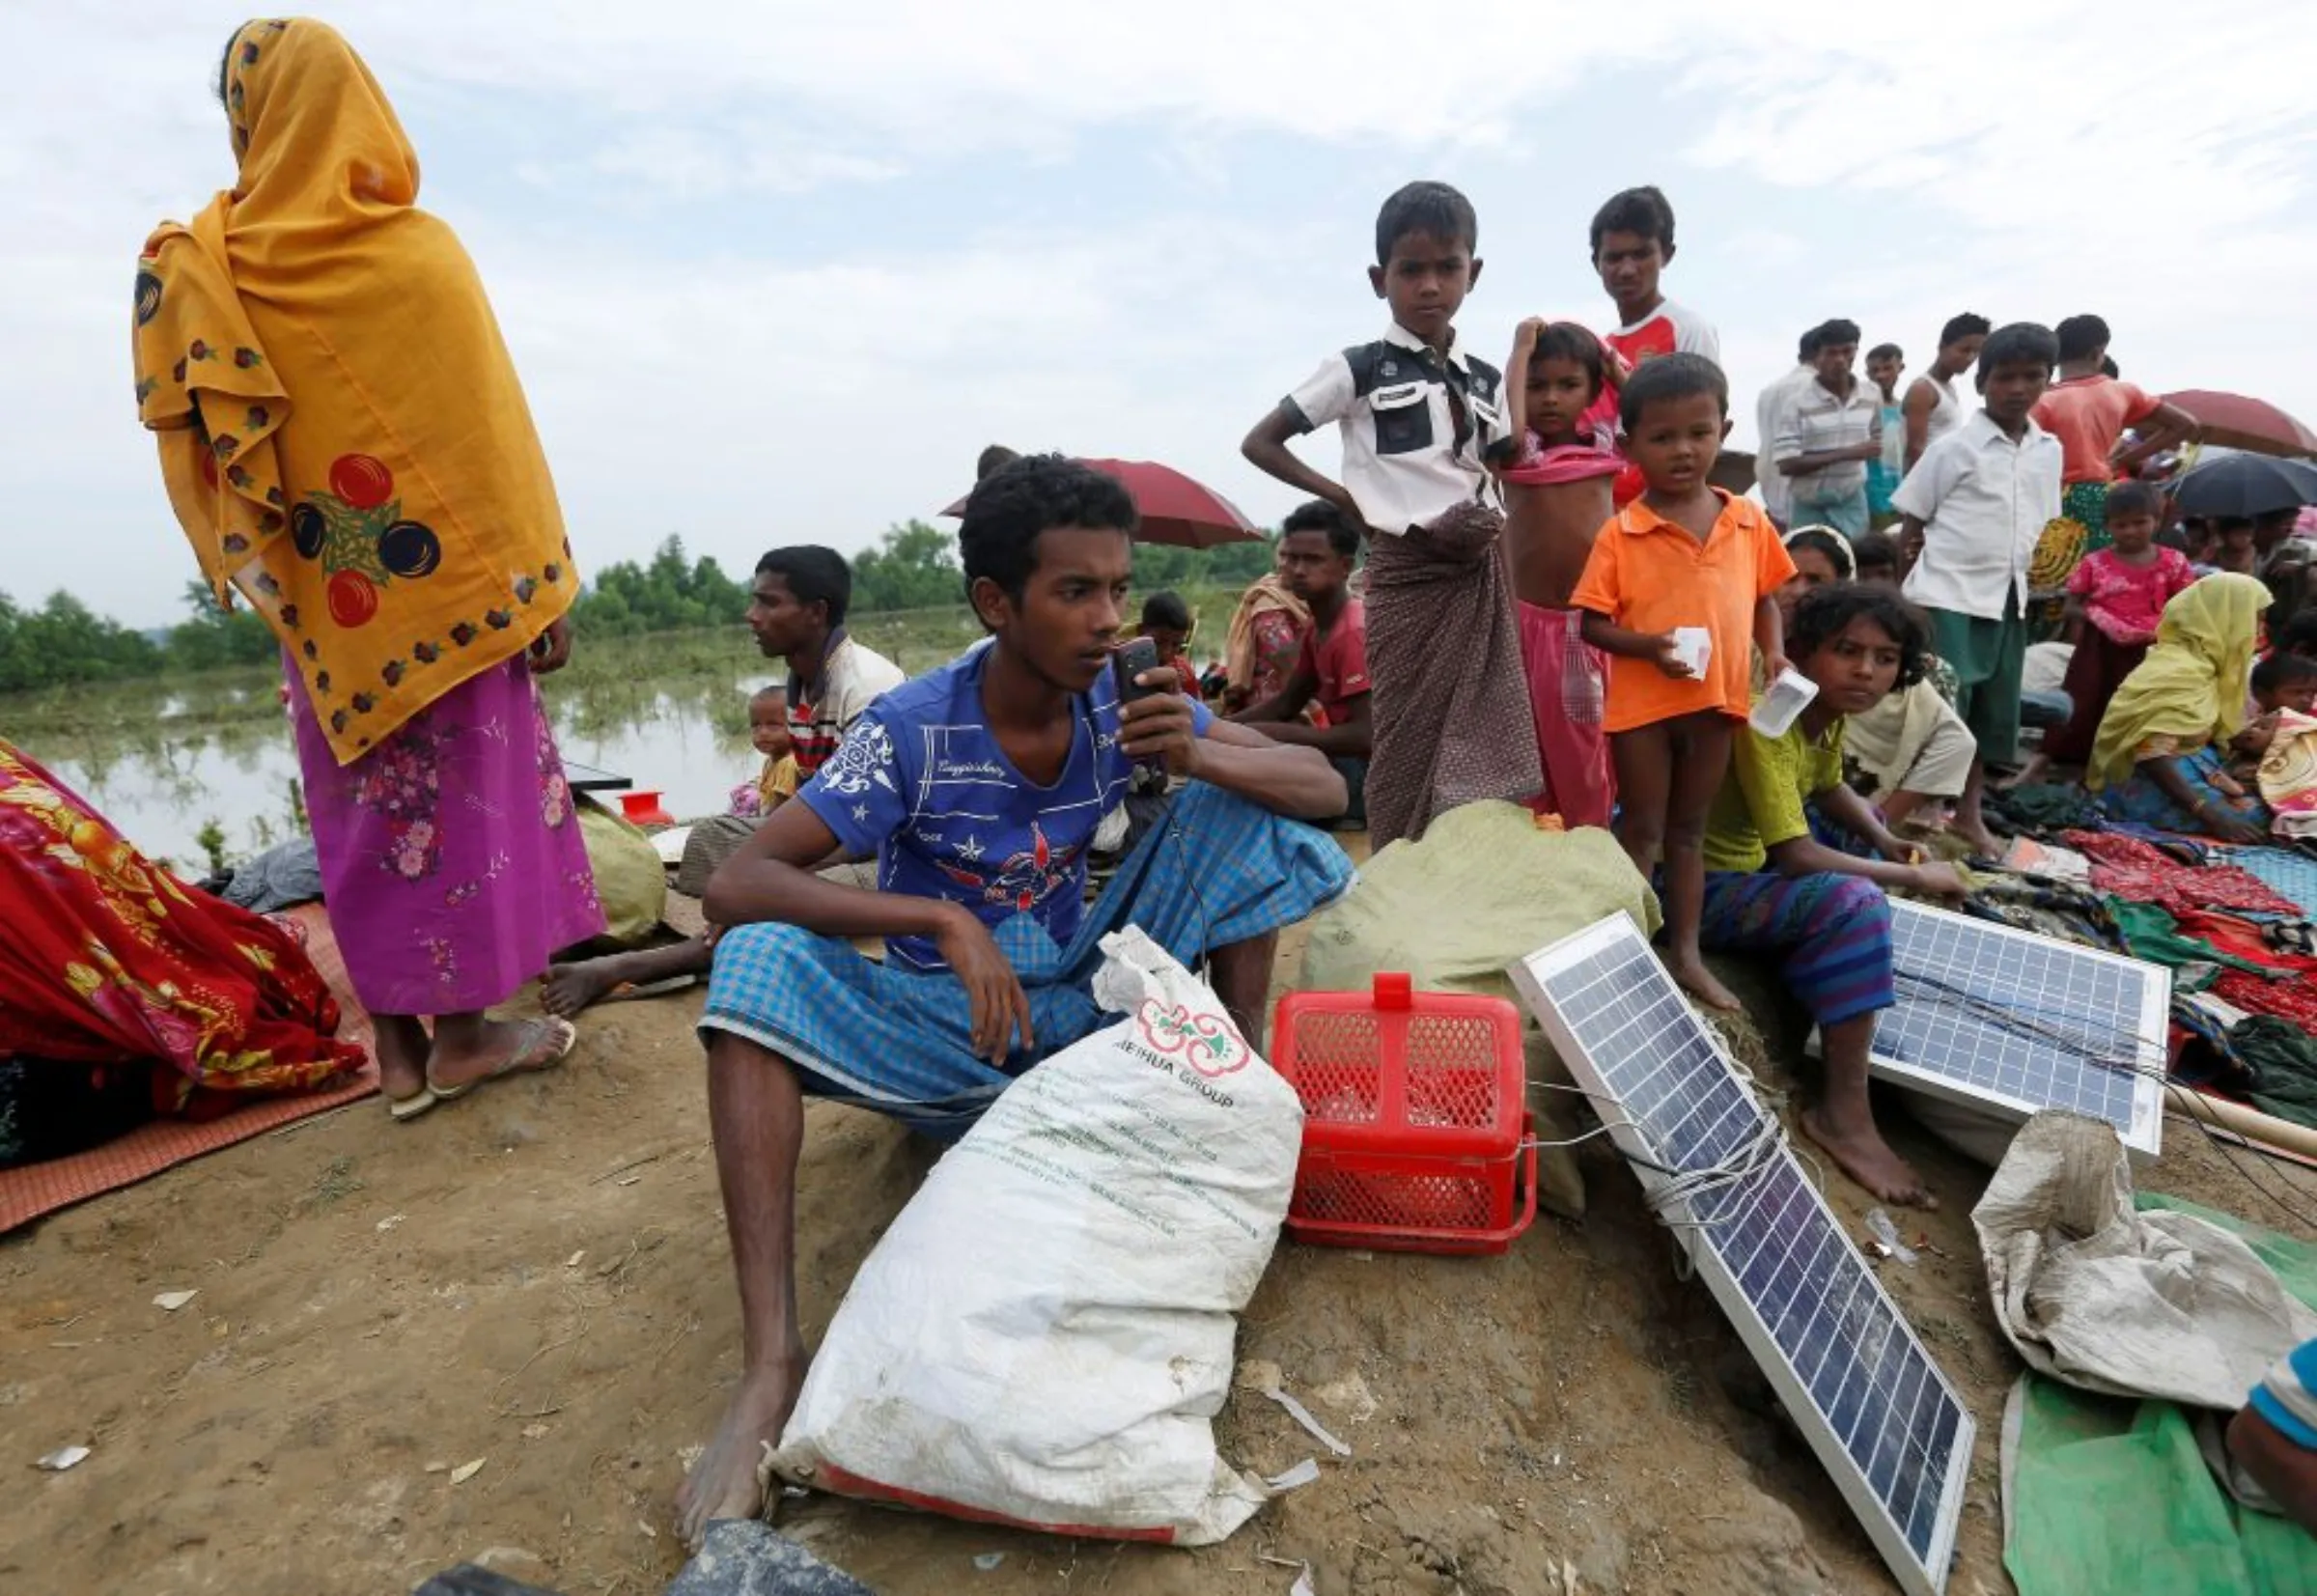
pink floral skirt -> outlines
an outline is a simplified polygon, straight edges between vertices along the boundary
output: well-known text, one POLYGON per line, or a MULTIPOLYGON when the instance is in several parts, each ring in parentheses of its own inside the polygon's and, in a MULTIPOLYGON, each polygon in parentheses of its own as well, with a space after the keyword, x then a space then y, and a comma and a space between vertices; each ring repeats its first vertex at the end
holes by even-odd
POLYGON ((294 670, 288 672, 293 720, 328 912, 356 994, 376 1014, 431 1016, 477 1011, 500 1002, 543 971, 551 954, 602 932, 604 921, 558 750, 526 660, 519 656, 474 677, 432 704, 377 747, 349 766, 337 765, 294 670))

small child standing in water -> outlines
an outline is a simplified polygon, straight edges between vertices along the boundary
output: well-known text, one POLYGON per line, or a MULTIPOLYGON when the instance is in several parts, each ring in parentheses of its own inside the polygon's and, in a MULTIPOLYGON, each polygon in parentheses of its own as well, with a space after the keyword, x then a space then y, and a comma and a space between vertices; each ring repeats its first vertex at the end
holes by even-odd
POLYGON ((1698 943, 1704 890, 1703 838, 1707 814, 1729 765, 1733 729, 1749 714, 1751 653, 1758 648, 1768 682, 1787 668, 1776 593, 1796 573, 1774 527, 1759 505, 1711 486, 1708 480, 1728 428, 1726 379, 1712 360, 1674 352, 1639 366, 1620 396, 1627 455, 1644 474, 1645 491, 1603 527, 1571 602, 1583 612, 1583 638, 1611 657, 1605 714, 1620 798, 1619 839, 1645 879, 1663 856, 1668 969, 1685 989, 1712 1007, 1736 1011, 1739 1002, 1704 966, 1698 943), (1687 656, 1677 630, 1704 632, 1703 665, 1687 656))
POLYGON ((1521 450, 1501 475, 1507 501, 1507 537, 1523 659, 1545 784, 1535 808, 1559 815, 1568 826, 1607 826, 1614 800, 1614 781, 1605 723, 1606 660, 1582 636, 1582 615, 1569 604, 1600 530, 1612 513, 1612 487, 1625 462, 1614 447, 1615 384, 1630 371, 1592 332, 1574 322, 1530 319, 1520 325, 1507 370, 1513 433, 1521 450))
POLYGON ((730 814, 760 821, 796 794, 799 782, 788 718, 788 701, 784 687, 770 685, 755 693, 748 702, 752 745, 766 760, 757 780, 734 788, 730 797, 730 814))

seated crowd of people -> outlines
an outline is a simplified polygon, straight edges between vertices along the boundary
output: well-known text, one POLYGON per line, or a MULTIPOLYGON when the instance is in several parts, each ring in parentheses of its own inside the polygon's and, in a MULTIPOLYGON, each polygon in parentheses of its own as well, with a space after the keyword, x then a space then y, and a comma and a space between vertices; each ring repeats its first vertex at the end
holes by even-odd
POLYGON ((1968 889, 1951 857, 1995 854, 1988 789, 2075 760, 2109 813, 2235 838, 2261 825, 2238 770, 2317 677, 2291 653, 2254 663, 2271 589, 2232 565, 2228 530, 2170 526, 2166 496, 2120 471, 2182 436, 2183 418, 2107 373, 2104 324, 1955 322, 1931 375, 1902 395, 1897 349, 1870 351, 1872 392, 1850 377, 1857 329, 1828 322, 1805 342, 1807 379, 1773 396, 1760 470, 1777 512, 1716 481, 1730 404, 1711 327, 1657 291, 1674 241, 1670 210, 1653 189, 1616 196, 1596 220, 1592 244, 1624 323, 1605 338, 1569 322, 1522 322, 1504 373, 1466 351, 1452 322, 1478 271, 1474 212, 1453 188, 1420 182, 1392 195, 1379 219, 1373 284, 1391 311, 1383 336, 1331 355, 1248 433, 1248 461, 1314 496, 1282 519, 1273 569, 1235 607, 1218 670, 1202 679, 1184 655, 1196 620, 1174 593, 1153 595, 1129 626, 1131 502, 1060 457, 988 457, 959 535, 974 603, 993 641, 869 707, 818 775, 755 832, 709 885, 708 917, 721 932, 703 1033, 749 1349, 741 1391, 684 1498, 688 1523, 752 1503, 754 1443, 778 1429, 803 1365, 790 1282, 799 1096, 829 1095, 952 1136, 1027 1064, 1086 1030, 1089 937, 1129 917, 1184 954, 1208 953, 1220 995, 1259 1047, 1270 936, 1346 887, 1351 865, 1319 827, 1363 799, 1370 845, 1381 850, 1466 801, 1511 799, 1567 826, 1610 826, 1663 902, 1667 967, 1704 1004, 1736 1007, 1703 954, 1767 954, 1822 1030, 1825 1082, 1802 1127, 1849 1176, 1884 1202, 1932 1200, 1877 1127, 1866 1085, 1875 1014, 1895 1002, 1890 891, 1954 900, 1968 889), (1188 780, 1171 800, 1187 856, 1147 834, 1090 910, 1083 870, 1105 808, 1124 801, 1139 757, 1188 780), (2022 770, 2025 651, 2058 598, 2076 648, 2065 714, 2036 770, 2022 770), (1101 662, 1134 630, 1158 644, 1162 694, 1120 703, 1101 662), (1763 688, 1793 672, 1813 696, 1775 736, 1747 723, 1763 688), (1343 441, 1340 481, 1297 457, 1294 439, 1331 423, 1343 441), (875 892, 832 891, 815 868, 840 857, 878 860, 875 892), (885 936, 885 964, 862 961, 847 938, 885 936))
MULTIPOLYGON (((775 547, 757 565, 747 624, 786 677, 748 708, 762 771, 691 836, 678 885, 701 895, 708 933, 686 943, 546 967, 544 1020, 494 1022, 484 1012, 603 924, 535 676, 564 663, 576 575, 537 439, 471 266, 414 191, 373 206, 398 223, 334 245, 438 325, 442 392, 486 397, 490 447, 448 446, 427 428, 441 396, 343 380, 396 354, 349 311, 337 364, 304 360, 265 261, 206 250, 181 227, 154 234, 138 278, 138 398, 184 529, 221 593, 229 572, 282 638, 320 863, 353 987, 376 1018, 382 1086, 398 1120, 569 1053, 578 1012, 615 991, 706 976, 707 1098, 741 1309, 742 1379, 679 1501, 684 1536, 762 1506, 759 1459, 793 1409, 807 1359, 795 1293, 796 1177, 807 1096, 851 1104, 953 1140, 1029 1067, 1103 1022, 1090 989, 1103 935, 1131 922, 1207 977, 1251 1046, 1262 1048, 1277 937, 1354 886, 1340 826, 1385 849, 1465 803, 1508 800, 1566 827, 1608 826, 1663 903, 1666 967, 1704 1005, 1736 1008, 1706 953, 1767 955, 1824 1033, 1824 1083, 1803 1130, 1878 1200, 1931 1199, 1875 1125, 1866 1064, 1875 1015, 1895 1002, 1890 891, 1955 897, 1966 882, 1938 845, 1992 854, 1991 789, 2070 765, 2117 818, 2242 841, 2271 823, 2245 762, 2309 724, 2317 633, 2270 611, 2292 517, 2176 528, 2165 494, 2130 475, 2188 437, 2192 422, 2108 370, 2105 323, 1950 321, 1929 372, 1903 387, 1904 356, 1839 319, 1817 325, 1758 404, 1760 501, 1729 484, 1730 389, 1713 324, 1661 291, 1676 248, 1673 210, 1654 187, 1618 193, 1592 218, 1588 246, 1619 324, 1522 320, 1498 369, 1455 325, 1481 270, 1474 208, 1445 183, 1411 182, 1383 203, 1366 273, 1386 325, 1326 356, 1252 424, 1243 457, 1303 496, 1228 624, 1221 670, 1202 677, 1186 652, 1197 619, 1173 593, 1131 604, 1137 506, 1118 480, 1062 456, 987 452, 957 534, 967 598, 987 638, 914 680, 847 632, 851 571, 824 546, 775 547), (342 509, 382 506, 399 470, 408 490, 377 541, 395 584, 316 564, 327 524, 299 495, 326 480, 342 509), (2023 771, 2022 719, 2028 644, 2047 623, 2073 634, 2065 720, 2023 771), (1774 734, 1749 723, 1763 690, 1791 678, 1812 695, 1774 734), (521 528, 507 549, 444 546, 429 522, 521 528), (1121 684, 1111 660, 1133 631, 1155 645, 1151 668, 1121 684), (1341 441, 1332 477, 1294 447, 1325 426, 1341 441), (204 415, 248 416, 247 436, 209 436, 204 415), (385 455, 342 454, 319 417, 385 455), (428 470, 397 452, 409 435, 441 460, 428 470)), ((169 1106, 337 1078, 360 1062, 293 932, 181 890, 35 764, 0 743, 0 1078, 27 1058, 164 1060, 149 1083, 169 1106)), ((321 23, 251 23, 219 70, 254 182, 216 202, 236 224, 321 213, 349 162, 273 158, 318 122, 265 110, 342 93, 360 62, 321 23)), ((348 115, 406 154, 375 89, 348 115)))

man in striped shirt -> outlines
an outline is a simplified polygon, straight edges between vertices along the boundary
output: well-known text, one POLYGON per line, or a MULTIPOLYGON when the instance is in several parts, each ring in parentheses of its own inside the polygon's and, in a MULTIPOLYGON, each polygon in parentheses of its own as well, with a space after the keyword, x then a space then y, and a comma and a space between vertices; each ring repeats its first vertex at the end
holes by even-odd
POLYGON ((1862 382, 1854 370, 1861 333, 1855 322, 1837 319, 1817 329, 1816 379, 1788 392, 1772 445, 1776 468, 1789 485, 1793 524, 1826 524, 1856 540, 1869 529, 1865 461, 1881 455, 1881 396, 1872 383, 1862 382))
MULTIPOLYGON (((834 756, 848 730, 878 698, 906 680, 898 665, 846 634, 844 625, 852 586, 850 569, 842 555, 822 546, 772 548, 759 561, 746 618, 763 654, 787 662, 787 716, 799 788, 834 756)), ((541 999, 548 1012, 566 1018, 622 989, 637 994, 686 984, 712 967, 712 940, 694 937, 677 944, 639 949, 548 967, 541 999)), ((721 816, 693 825, 677 880, 680 891, 701 894, 717 866, 761 825, 761 819, 721 816)), ((848 885, 875 885, 874 865, 829 861, 824 874, 848 885)))
POLYGON ((807 545, 771 549, 758 563, 747 619, 763 654, 784 658, 790 670, 787 686, 790 726, 800 787, 834 754, 846 731, 877 698, 905 680, 904 672, 890 660, 849 636, 844 629, 852 585, 850 569, 841 555, 824 546, 807 545))

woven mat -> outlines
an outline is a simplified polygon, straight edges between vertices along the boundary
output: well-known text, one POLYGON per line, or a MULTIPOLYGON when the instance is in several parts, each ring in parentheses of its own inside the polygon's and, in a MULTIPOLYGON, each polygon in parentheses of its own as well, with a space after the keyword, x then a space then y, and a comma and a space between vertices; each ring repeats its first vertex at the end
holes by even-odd
POLYGON ((2304 916, 2317 914, 2317 862, 2299 851, 2272 848, 2244 848, 2227 851, 2226 861, 2238 866, 2300 907, 2304 916))
MULTIPOLYGON (((0 1171, 0 1234, 70 1205, 129 1185, 184 1162, 374 1094, 379 1089, 375 1055, 348 1085, 327 1091, 263 1099, 204 1124, 161 1119, 79 1155, 0 1171)), ((321 905, 309 903, 287 911, 307 933, 307 951, 341 1005, 340 1036, 372 1050, 371 1019, 355 999, 332 930, 321 905)))

